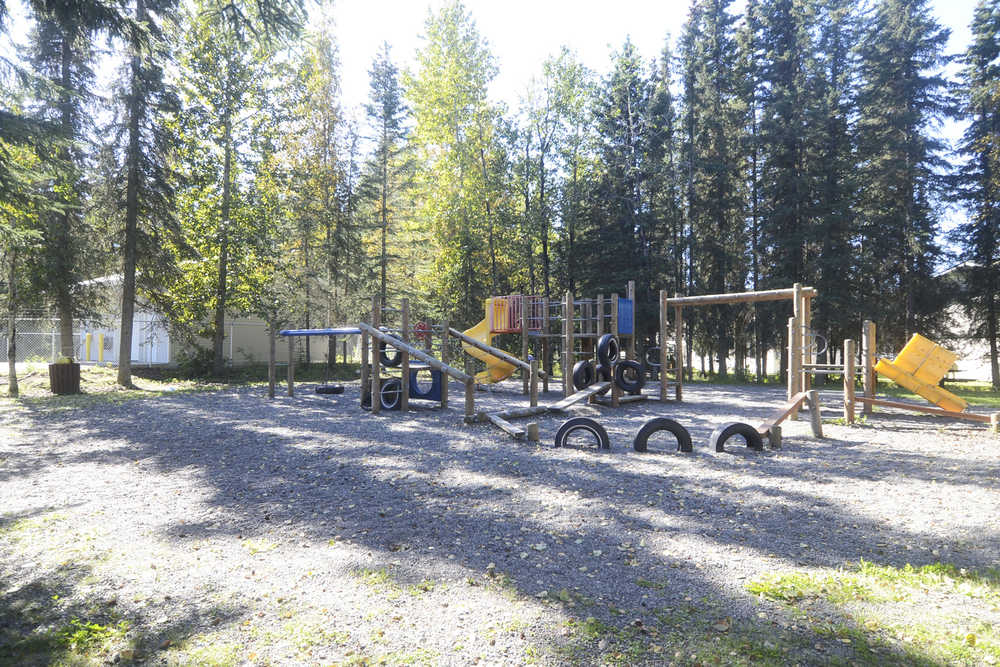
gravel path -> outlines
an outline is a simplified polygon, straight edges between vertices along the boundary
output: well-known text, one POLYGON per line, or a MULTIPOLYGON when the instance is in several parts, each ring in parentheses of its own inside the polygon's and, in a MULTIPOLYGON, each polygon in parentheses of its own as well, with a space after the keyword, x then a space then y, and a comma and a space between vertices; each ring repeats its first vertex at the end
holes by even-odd
MULTIPOLYGON (((922 416, 881 413, 859 428, 825 424, 826 440, 813 439, 806 421, 785 424, 782 450, 709 452, 707 438, 717 424, 734 419, 757 424, 783 401, 782 389, 690 385, 682 405, 636 404, 617 409, 579 404, 567 416, 595 416, 610 432, 612 451, 550 447, 555 431, 566 416, 540 418, 541 444, 517 443, 490 425, 463 426, 459 386, 453 384, 453 408, 443 413, 419 405, 411 415, 361 412, 356 383, 343 396, 317 396, 304 384, 295 396, 268 401, 260 388, 186 394, 60 411, 21 407, 0 415, 0 645, 4 624, 23 635, 52 619, 114 614, 128 620, 135 650, 110 657, 154 664, 196 662, 298 664, 349 662, 496 664, 628 661, 628 648, 645 641, 643 660, 687 661, 688 649, 669 639, 670 615, 683 611, 692 627, 772 628, 794 635, 775 607, 746 593, 746 582, 767 572, 790 568, 838 567, 861 559, 893 566, 945 561, 973 569, 1000 564, 1000 441, 983 427, 922 416), (631 441, 639 427, 652 416, 672 416, 690 429, 695 443, 693 454, 670 453, 666 440, 650 442, 650 454, 632 452, 631 441)), ((516 382, 476 395, 479 410, 525 405, 516 382)), ((842 644, 811 639, 794 660, 820 664, 834 656, 851 657, 842 644)), ((838 394, 825 395, 824 418, 835 419, 838 394)))

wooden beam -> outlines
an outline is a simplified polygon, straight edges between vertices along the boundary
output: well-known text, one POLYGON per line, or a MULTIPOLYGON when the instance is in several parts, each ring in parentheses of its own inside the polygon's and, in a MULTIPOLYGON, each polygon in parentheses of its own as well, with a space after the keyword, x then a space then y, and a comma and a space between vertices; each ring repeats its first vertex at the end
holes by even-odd
POLYGON ((549 311, 550 305, 547 297, 542 297, 542 326, 541 337, 542 359, 542 366, 543 372, 541 376, 543 380, 543 390, 546 394, 549 390, 549 378, 551 374, 551 352, 549 339, 550 329, 550 315, 549 311))
POLYGON ((898 401, 894 401, 860 396, 855 399, 856 401, 870 404, 874 406, 887 407, 924 413, 957 419, 982 423, 991 423, 991 415, 950 411, 939 408, 898 401))
POLYGON ((487 414, 486 416, 489 421, 509 435, 518 440, 523 440, 526 435, 526 431, 524 428, 520 428, 512 424, 496 414, 487 414))
POLYGON ((415 358, 427 364, 431 367, 447 374, 464 383, 474 382, 474 377, 448 365, 419 349, 414 347, 391 335, 374 328, 367 324, 361 322, 359 326, 363 331, 368 333, 375 339, 407 352, 415 358))
POLYGON ((538 360, 531 360, 529 371, 530 376, 529 399, 529 404, 532 406, 537 406, 538 402, 538 381, 539 377, 538 360))
MULTIPOLYGON (((521 345, 522 351, 521 358, 527 361, 529 354, 529 342, 528 319, 528 296, 522 294, 521 299, 521 345)), ((522 378, 522 394, 529 394, 530 373, 530 369, 520 365, 522 378)))
MULTIPOLYGON (((625 404, 646 401, 649 397, 645 395, 625 395, 618 397, 618 404, 625 404)), ((602 405, 615 407, 612 399, 606 396, 594 396, 591 400, 593 403, 602 405)))
POLYGON ((780 409, 770 420, 761 424, 757 429, 762 435, 767 434, 770 428, 781 423, 797 410, 801 404, 808 396, 804 391, 796 394, 784 405, 780 409))
POLYGON ((582 390, 576 392, 555 403, 548 406, 549 411, 558 412, 563 411, 570 406, 581 401, 585 400, 591 396, 607 390, 611 386, 612 382, 602 382, 590 386, 582 390))
MULTIPOLYGON (((668 305, 680 307, 770 301, 794 299, 794 289, 778 289, 770 290, 682 297, 677 296, 668 300, 668 305)), ((802 296, 815 297, 817 293, 813 287, 802 287, 802 296)))
POLYGON ((513 419, 544 414, 549 411, 550 407, 548 406, 530 406, 532 407, 514 408, 502 411, 496 414, 505 419, 513 419))

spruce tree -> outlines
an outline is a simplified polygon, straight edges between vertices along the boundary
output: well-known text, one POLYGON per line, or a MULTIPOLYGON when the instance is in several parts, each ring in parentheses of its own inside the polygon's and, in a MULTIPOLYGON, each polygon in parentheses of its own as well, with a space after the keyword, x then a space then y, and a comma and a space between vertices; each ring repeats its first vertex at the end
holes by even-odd
POLYGON ((862 315, 881 323, 882 341, 897 349, 914 332, 934 333, 934 327, 942 318, 942 304, 932 274, 940 249, 937 239, 939 227, 938 203, 942 194, 945 146, 935 131, 942 116, 953 110, 943 69, 948 60, 943 51, 949 35, 933 18, 927 0, 881 0, 859 45, 860 75, 858 142, 861 186, 858 205, 860 246, 859 261, 859 284, 865 299, 862 305, 862 315))
POLYGON ((960 245, 961 256, 964 261, 962 301, 973 322, 972 333, 988 342, 992 387, 1000 390, 1000 365, 998 361, 998 314, 1000 293, 1000 0, 981 0, 976 7, 971 26, 972 42, 963 57, 962 94, 963 112, 970 121, 960 149, 967 161, 961 170, 959 178, 960 195, 967 205, 968 217, 953 236, 960 245))

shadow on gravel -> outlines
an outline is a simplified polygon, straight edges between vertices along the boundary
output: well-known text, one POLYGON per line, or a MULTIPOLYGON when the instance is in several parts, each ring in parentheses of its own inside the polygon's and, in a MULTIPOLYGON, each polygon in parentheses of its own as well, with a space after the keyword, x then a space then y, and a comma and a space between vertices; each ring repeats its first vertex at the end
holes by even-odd
MULTIPOLYGON (((991 554, 967 552, 964 543, 893 528, 867 516, 849 516, 822 492, 823 485, 848 480, 938 479, 941 469, 962 470, 964 483, 996 488, 995 466, 867 449, 862 440, 788 443, 782 453, 740 451, 723 457, 705 449, 714 420, 697 416, 698 403, 672 407, 696 437, 695 456, 637 454, 620 446, 608 454, 511 442, 488 426, 462 427, 459 411, 370 415, 357 408, 357 388, 334 400, 306 393, 270 402, 256 392, 243 391, 168 397, 49 418, 50 423, 66 422, 84 436, 103 441, 128 441, 128 445, 82 453, 60 463, 142 461, 164 474, 195 470, 211 494, 204 502, 217 510, 212 519, 167 526, 165 539, 303 532, 321 543, 333 537, 376 553, 387 564, 405 554, 411 560, 397 569, 400 580, 414 582, 458 570, 479 581, 502 574, 519 595, 543 600, 569 619, 572 640, 549 628, 548 648, 573 659, 577 639, 610 640, 627 662, 635 641, 649 645, 673 636, 669 651, 725 648, 779 661, 784 654, 768 642, 796 647, 796 660, 819 663, 856 656, 851 645, 789 619, 776 605, 755 602, 725 565, 745 559, 772 559, 812 567, 836 567, 863 559, 898 566, 933 562, 931 548, 945 550, 955 563, 972 568, 988 567, 991 554), (812 480, 815 494, 785 488, 787 479, 812 480), (817 453, 827 466, 816 470, 817 453), (699 544, 712 553, 701 559, 699 544)), ((842 632, 870 634, 841 617, 842 632)), ((550 433, 558 420, 544 420, 543 433, 550 433)), ((890 650, 872 634, 870 644, 890 650)), ((984 538, 1000 541, 995 528, 984 538)), ((718 404, 731 405, 723 391, 718 404)), ((644 652, 634 660, 657 658, 644 652)))

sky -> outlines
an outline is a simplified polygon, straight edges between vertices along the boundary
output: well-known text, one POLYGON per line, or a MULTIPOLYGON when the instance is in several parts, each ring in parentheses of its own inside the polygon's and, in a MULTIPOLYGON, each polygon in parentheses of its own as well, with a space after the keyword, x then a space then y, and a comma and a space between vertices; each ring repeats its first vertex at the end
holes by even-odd
MULTIPOLYGON (((668 35, 675 41, 687 16, 689 0, 478 0, 466 0, 465 4, 497 60, 499 73, 490 93, 515 109, 532 76, 537 76, 544 60, 565 45, 576 52, 582 63, 601 74, 610 68, 610 54, 630 38, 648 61, 660 54, 668 35)), ((333 16, 341 60, 342 83, 345 106, 349 108, 365 103, 368 93, 368 71, 378 48, 385 40, 390 43, 394 60, 402 69, 413 65, 415 52, 422 44, 421 37, 429 12, 438 10, 448 0, 335 0, 333 16)), ((948 53, 963 51, 970 39, 969 26, 976 0, 931 0, 932 8, 941 24, 952 29, 948 53)), ((742 10, 742 2, 736 2, 732 11, 742 10)))

